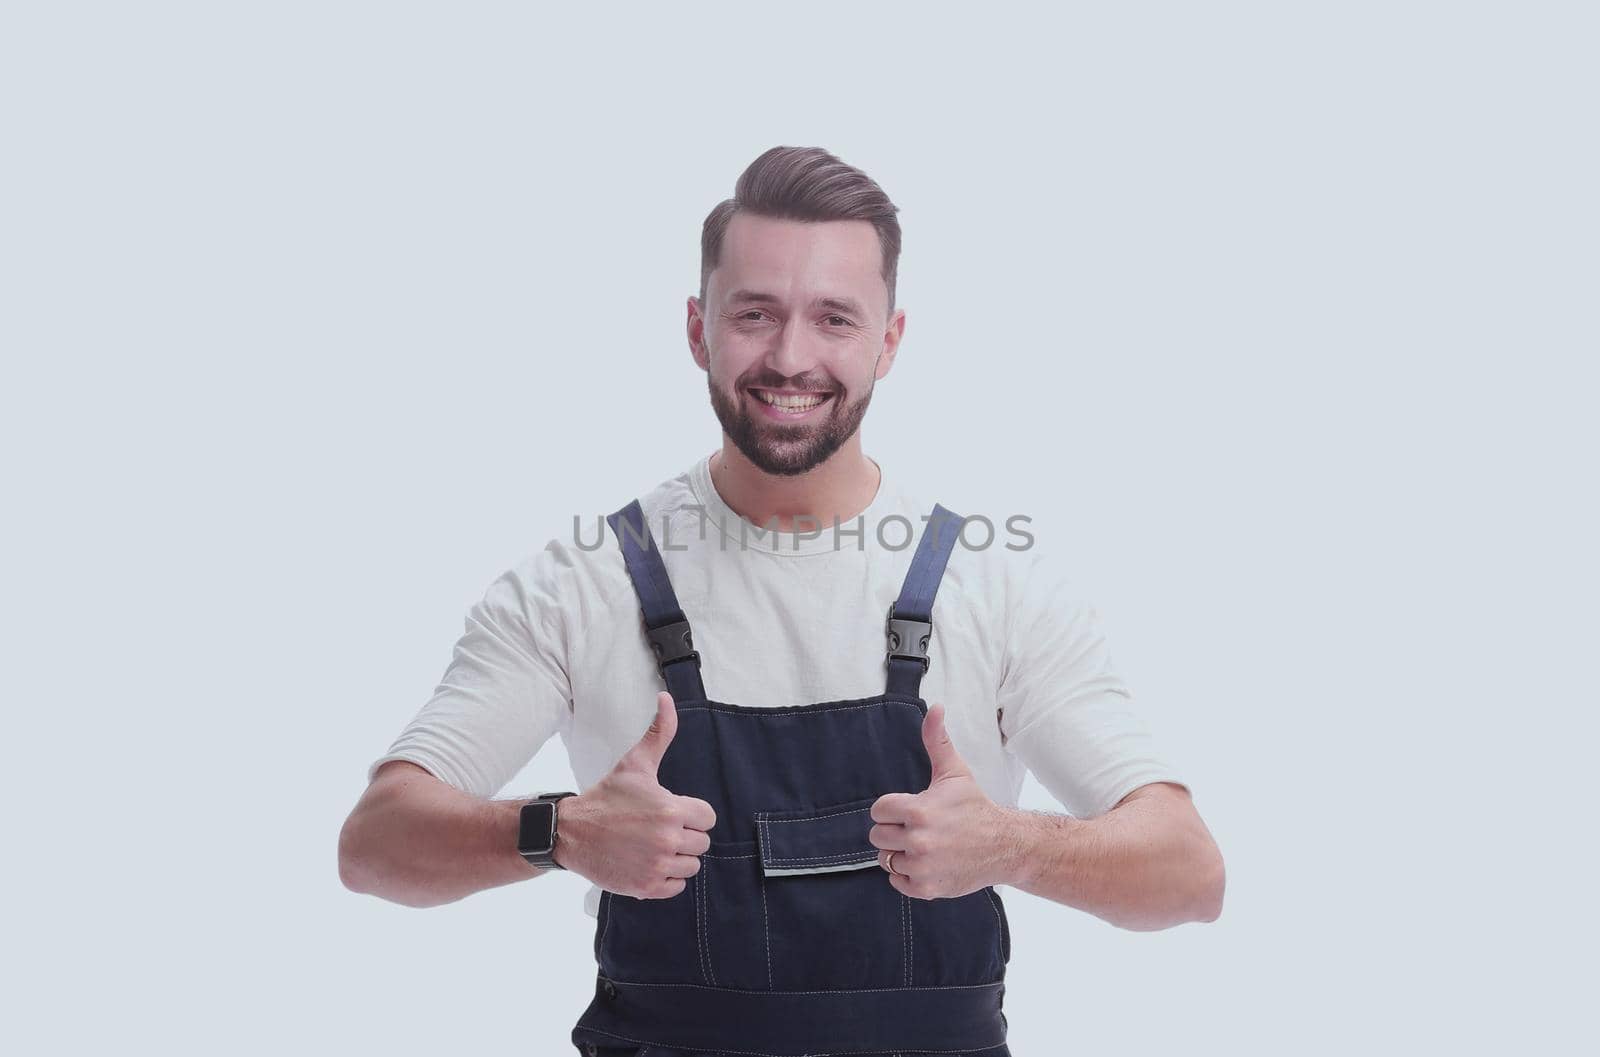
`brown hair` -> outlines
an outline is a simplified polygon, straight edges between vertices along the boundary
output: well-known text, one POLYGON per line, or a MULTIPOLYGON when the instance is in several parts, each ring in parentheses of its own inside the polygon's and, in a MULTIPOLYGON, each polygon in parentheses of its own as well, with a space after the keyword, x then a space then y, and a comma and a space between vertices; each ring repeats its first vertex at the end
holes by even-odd
POLYGON ((709 275, 718 265, 725 233, 733 216, 740 211, 767 217, 805 221, 868 220, 876 227, 881 248, 882 276, 886 286, 890 314, 894 310, 898 259, 901 247, 901 230, 895 214, 899 211, 875 181, 822 148, 780 146, 769 149, 752 162, 737 180, 734 196, 714 207, 703 224, 700 299, 704 303, 709 275))

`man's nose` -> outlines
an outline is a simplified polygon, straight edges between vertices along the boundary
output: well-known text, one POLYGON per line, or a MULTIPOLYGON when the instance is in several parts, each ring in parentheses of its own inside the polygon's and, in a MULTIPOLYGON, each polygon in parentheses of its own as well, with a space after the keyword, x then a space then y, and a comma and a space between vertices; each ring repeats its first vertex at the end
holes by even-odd
POLYGON ((797 377, 810 371, 816 364, 815 353, 811 346, 811 336, 804 322, 790 319, 780 328, 768 350, 766 364, 774 371, 788 378, 797 377))

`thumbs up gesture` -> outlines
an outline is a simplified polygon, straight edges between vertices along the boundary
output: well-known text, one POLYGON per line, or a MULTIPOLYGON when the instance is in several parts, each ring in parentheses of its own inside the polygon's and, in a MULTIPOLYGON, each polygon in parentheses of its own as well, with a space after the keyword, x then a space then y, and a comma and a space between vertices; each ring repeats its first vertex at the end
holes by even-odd
POLYGON ((933 768, 928 789, 919 793, 892 793, 879 797, 872 806, 869 839, 879 850, 879 866, 890 872, 890 884, 903 894, 921 899, 952 898, 968 894, 993 883, 988 875, 995 858, 987 850, 999 826, 1000 809, 985 795, 948 736, 944 705, 932 704, 924 718, 921 734, 933 768))
POLYGON ((588 790, 561 803, 556 852, 559 864, 609 891, 638 898, 670 898, 685 890, 687 878, 698 873, 717 815, 705 800, 671 793, 658 782, 658 768, 677 731, 678 720, 675 702, 667 691, 658 692, 653 723, 605 776, 588 790))

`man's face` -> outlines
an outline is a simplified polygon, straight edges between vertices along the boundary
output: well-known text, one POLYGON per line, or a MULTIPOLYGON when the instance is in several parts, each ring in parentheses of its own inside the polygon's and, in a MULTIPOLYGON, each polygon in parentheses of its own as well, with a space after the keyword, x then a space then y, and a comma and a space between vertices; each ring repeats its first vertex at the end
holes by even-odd
POLYGON ((766 473, 784 476, 803 474, 827 459, 854 435, 868 407, 875 380, 887 374, 904 328, 903 310, 888 319, 887 289, 881 276, 881 249, 875 227, 865 220, 806 222, 737 214, 727 226, 720 263, 708 278, 705 304, 690 298, 689 337, 696 361, 707 371, 711 402, 725 432, 744 456, 766 473))

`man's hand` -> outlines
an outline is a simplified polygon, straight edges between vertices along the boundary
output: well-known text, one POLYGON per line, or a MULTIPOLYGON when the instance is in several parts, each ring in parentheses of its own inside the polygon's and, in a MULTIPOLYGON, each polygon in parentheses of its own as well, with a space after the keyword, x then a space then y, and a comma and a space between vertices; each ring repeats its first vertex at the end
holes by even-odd
POLYGON ((945 710, 941 704, 932 704, 923 720, 922 737, 933 767, 928 790, 920 793, 889 793, 877 799, 870 813, 875 824, 869 832, 869 841, 879 849, 879 865, 890 872, 890 884, 904 895, 925 899, 950 898, 968 894, 998 881, 994 856, 986 852, 998 832, 1001 809, 986 796, 950 740, 944 722, 945 710))
POLYGON ((677 730, 677 709, 669 692, 658 692, 655 720, 637 743, 628 750, 608 774, 585 793, 561 801, 555 855, 560 865, 609 891, 639 898, 669 898, 685 890, 686 879, 699 871, 716 818, 714 810, 705 800, 670 793, 657 781, 658 767, 677 730))

